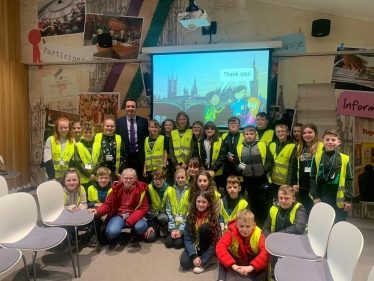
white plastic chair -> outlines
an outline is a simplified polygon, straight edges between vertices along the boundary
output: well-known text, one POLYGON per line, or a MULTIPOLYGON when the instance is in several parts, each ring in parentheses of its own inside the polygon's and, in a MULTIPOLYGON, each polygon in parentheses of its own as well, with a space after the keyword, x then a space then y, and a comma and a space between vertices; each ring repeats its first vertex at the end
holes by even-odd
MULTIPOLYGON (((24 186, 21 174, 19 171, 7 171, 9 172, 5 175, 2 176, 6 179, 10 179, 15 178, 19 176, 20 178, 21 183, 21 187, 24 188, 24 186)), ((2 156, 0 154, 0 161, 5 164, 5 163, 2 156)))
MULTIPOLYGON (((0 198, 0 230, 0 246, 5 248, 32 251, 33 253, 33 272, 34 280, 36 280, 36 270, 35 265, 37 252, 41 250, 46 250, 54 247, 60 244, 65 238, 67 234, 66 230, 62 228, 44 228, 36 226, 37 218, 37 206, 34 197, 27 193, 14 193, 0 198)), ((75 277, 76 273, 71 247, 69 242, 70 251, 75 277)))
POLYGON ((268 236, 265 241, 266 247, 269 253, 275 256, 282 257, 290 256, 315 261, 323 259, 326 253, 326 249, 330 232, 335 219, 335 211, 330 205, 321 202, 315 205, 314 205, 311 211, 308 222, 308 236, 296 235, 284 233, 273 233, 268 236))
POLYGON ((6 181, 4 177, 2 176, 0 176, 0 197, 7 195, 8 195, 8 186, 6 181))
POLYGON ((367 281, 374 281, 374 266, 373 266, 369 274, 367 281))
MULTIPOLYGON (((55 181, 48 181, 39 185, 37 189, 37 196, 38 198, 41 216, 44 224, 48 226, 73 226, 75 230, 76 251, 78 271, 78 278, 81 274, 79 257, 78 238, 78 232, 77 227, 79 226, 86 225, 92 221, 93 221, 95 234, 97 238, 97 236, 93 213, 90 213, 86 210, 80 210, 74 213, 67 211, 64 207, 64 194, 62 186, 59 182, 55 181)), ((98 242, 96 249, 98 252, 100 249, 100 245, 98 242)), ((70 240, 69 235, 68 236, 68 240, 70 240)))
POLYGON ((327 259, 322 261, 312 262, 307 260, 294 257, 286 257, 279 260, 275 267, 275 276, 277 281, 297 281, 301 280, 306 281, 331 281, 335 280, 342 281, 352 281, 353 275, 355 269, 363 247, 364 239, 359 229, 353 225, 347 222, 339 222, 332 228, 328 243, 327 254, 327 259))
POLYGON ((27 280, 30 280, 25 258, 21 251, 17 249, 8 249, 0 248, 0 274, 2 274, 6 272, 12 268, 21 258, 22 257, 27 276, 27 280))

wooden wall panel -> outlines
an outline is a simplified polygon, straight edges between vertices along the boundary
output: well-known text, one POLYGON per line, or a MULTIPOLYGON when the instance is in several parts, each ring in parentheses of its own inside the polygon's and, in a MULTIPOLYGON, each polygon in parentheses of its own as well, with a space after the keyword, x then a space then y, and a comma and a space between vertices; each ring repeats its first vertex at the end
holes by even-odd
MULTIPOLYGON (((0 2, 0 25, 3 31, 0 37, 0 44, 1 48, 0 55, 0 153, 3 157, 8 170, 17 170, 21 172, 24 184, 30 183, 30 145, 29 122, 28 74, 27 66, 21 63, 20 2, 19 0, 4 0, 0 2)), ((9 188, 14 188, 20 185, 19 179, 8 181, 9 188)))

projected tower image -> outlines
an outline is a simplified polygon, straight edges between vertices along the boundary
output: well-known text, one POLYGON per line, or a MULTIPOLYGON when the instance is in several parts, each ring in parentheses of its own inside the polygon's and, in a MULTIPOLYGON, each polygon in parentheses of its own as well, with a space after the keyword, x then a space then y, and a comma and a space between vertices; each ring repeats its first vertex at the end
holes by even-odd
POLYGON ((205 122, 214 121, 219 126, 226 126, 228 117, 237 116, 242 120, 242 125, 254 124, 255 116, 259 111, 263 111, 266 107, 268 76, 269 51, 207 53, 187 54, 173 54, 153 57, 154 81, 154 117, 160 121, 170 118, 174 118, 179 111, 186 111, 189 115, 192 122, 198 120, 205 122))

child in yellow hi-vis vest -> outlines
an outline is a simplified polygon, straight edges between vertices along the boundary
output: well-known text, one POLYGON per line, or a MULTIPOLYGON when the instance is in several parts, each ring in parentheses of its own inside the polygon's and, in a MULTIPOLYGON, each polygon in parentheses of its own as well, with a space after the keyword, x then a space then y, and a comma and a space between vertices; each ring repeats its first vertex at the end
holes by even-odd
POLYGON ((145 157, 145 161, 143 171, 143 177, 147 179, 147 183, 150 184, 152 180, 152 173, 158 169, 165 168, 166 170, 167 160, 167 153, 165 143, 165 137, 162 135, 160 135, 160 126, 158 120, 151 120, 148 125, 149 135, 145 140, 144 145, 145 157))
POLYGON ((248 209, 248 203, 243 197, 240 193, 241 189, 239 177, 231 175, 227 179, 227 186, 226 184, 227 195, 221 200, 220 211, 220 221, 221 229, 224 233, 227 229, 227 226, 230 221, 236 218, 238 212, 243 209, 248 209))
MULTIPOLYGON (((93 181, 92 185, 88 187, 88 192, 87 190, 88 198, 88 208, 94 208, 96 209, 102 205, 105 201, 107 197, 112 191, 111 172, 110 168, 104 167, 98 168, 96 180, 93 181)), ((95 220, 96 232, 99 236, 99 240, 102 241, 104 240, 102 236, 104 225, 102 218, 96 217, 93 219, 95 220)), ((90 238, 89 246, 94 247, 96 246, 98 242, 95 234, 90 238)))
POLYGON ((261 280, 265 280, 266 271, 271 260, 271 256, 267 251, 265 245, 265 237, 260 228, 256 226, 254 215, 251 211, 245 209, 238 212, 235 220, 231 221, 228 226, 228 230, 218 242, 216 248, 216 252, 219 263, 219 274, 218 281, 233 280, 246 280, 250 281, 261 280))
POLYGON ((269 214, 262 228, 262 231, 266 237, 270 234, 274 232, 282 232, 292 234, 302 235, 304 233, 308 218, 304 206, 296 201, 294 189, 290 186, 286 185, 281 185, 278 191, 278 206, 273 205, 270 209, 269 214))
MULTIPOLYGON (((61 184, 63 189, 64 201, 64 208, 70 212, 74 213, 80 210, 87 209, 87 204, 86 193, 84 187, 80 183, 80 179, 78 173, 75 168, 69 168, 65 173, 61 179, 61 184)), ((75 238, 74 227, 70 226, 66 226, 65 228, 70 236, 71 241, 75 243, 75 238)), ((61 251, 65 249, 67 245, 67 238, 57 247, 61 251)), ((83 226, 78 227, 78 231, 84 228, 83 226)))
POLYGON ((323 135, 323 143, 325 148, 323 152, 318 153, 313 157, 312 162, 310 176, 310 192, 313 198, 313 203, 316 204, 320 202, 324 202, 332 206, 336 212, 335 223, 346 220, 347 212, 351 207, 351 202, 353 195, 353 177, 349 160, 349 156, 338 152, 337 147, 341 144, 339 133, 334 129, 327 129, 323 135))
POLYGON ((147 194, 149 206, 149 210, 146 216, 147 223, 148 225, 148 229, 145 234, 145 241, 149 243, 156 241, 158 234, 163 237, 166 237, 168 233, 168 217, 166 213, 166 202, 169 194, 172 190, 168 189, 173 189, 166 181, 167 174, 165 169, 156 169, 152 174, 152 182, 148 186, 148 190, 147 194))

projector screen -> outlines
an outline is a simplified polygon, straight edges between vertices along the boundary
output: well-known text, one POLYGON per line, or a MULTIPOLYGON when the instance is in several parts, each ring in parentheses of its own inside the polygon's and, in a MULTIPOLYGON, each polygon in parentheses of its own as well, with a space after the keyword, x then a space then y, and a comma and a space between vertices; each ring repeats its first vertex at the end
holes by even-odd
POLYGON ((255 125, 255 119, 257 112, 266 111, 269 77, 269 68, 270 50, 241 50, 234 51, 158 54, 152 55, 153 90, 153 112, 154 118, 161 122, 167 119, 174 119, 179 111, 186 111, 190 118, 190 124, 198 120, 204 123, 211 121, 215 122, 218 127, 227 127, 227 120, 232 116, 240 117, 242 127, 249 125, 255 125))

